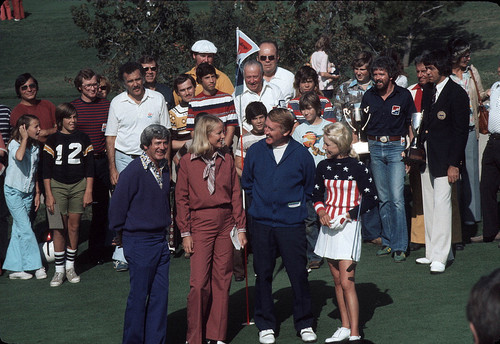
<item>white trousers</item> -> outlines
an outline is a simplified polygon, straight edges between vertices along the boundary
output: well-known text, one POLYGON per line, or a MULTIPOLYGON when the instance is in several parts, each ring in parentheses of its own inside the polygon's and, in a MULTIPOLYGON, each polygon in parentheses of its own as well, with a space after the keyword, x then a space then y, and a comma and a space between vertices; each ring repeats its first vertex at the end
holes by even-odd
POLYGON ((448 259, 451 252, 452 224, 452 205, 451 196, 452 186, 448 181, 448 176, 435 178, 431 175, 428 166, 423 174, 421 174, 425 231, 426 258, 432 262, 437 261, 446 265, 448 259))

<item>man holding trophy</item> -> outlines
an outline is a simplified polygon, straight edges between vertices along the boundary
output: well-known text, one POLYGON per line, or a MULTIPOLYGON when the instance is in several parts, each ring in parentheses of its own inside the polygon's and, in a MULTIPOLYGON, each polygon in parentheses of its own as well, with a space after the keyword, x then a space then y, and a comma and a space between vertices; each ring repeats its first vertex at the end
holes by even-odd
POLYGON ((407 145, 406 138, 407 133, 413 139, 413 134, 409 129, 412 114, 417 112, 411 95, 408 90, 396 85, 397 67, 393 59, 382 55, 374 61, 371 68, 374 86, 367 91, 363 97, 361 104, 362 111, 370 115, 366 117, 367 122, 362 128, 365 132, 371 157, 371 168, 380 201, 379 209, 382 225, 382 248, 377 252, 377 256, 387 256, 393 254, 394 262, 402 262, 406 260, 408 240, 404 198, 405 164, 402 160, 402 154, 407 145))

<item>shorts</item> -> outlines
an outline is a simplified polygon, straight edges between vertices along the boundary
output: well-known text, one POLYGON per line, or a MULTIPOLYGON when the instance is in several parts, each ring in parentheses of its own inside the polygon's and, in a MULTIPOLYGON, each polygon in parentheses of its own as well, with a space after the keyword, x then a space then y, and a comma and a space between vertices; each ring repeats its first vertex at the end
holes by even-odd
POLYGON ((86 180, 85 178, 80 181, 73 184, 69 184, 61 183, 51 178, 51 190, 56 202, 59 206, 60 211, 62 215, 67 215, 68 213, 82 214, 84 211, 83 203, 83 199, 86 188, 86 180))

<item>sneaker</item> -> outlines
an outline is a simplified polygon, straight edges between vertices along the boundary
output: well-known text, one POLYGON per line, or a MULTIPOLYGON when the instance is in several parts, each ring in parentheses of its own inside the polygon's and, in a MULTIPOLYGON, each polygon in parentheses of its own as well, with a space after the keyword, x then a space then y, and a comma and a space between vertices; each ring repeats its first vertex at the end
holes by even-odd
POLYGON ((9 279, 18 279, 25 280, 30 279, 34 276, 31 274, 27 273, 23 271, 19 271, 21 272, 14 272, 9 274, 9 279))
POLYGON ((384 246, 384 247, 376 252, 376 256, 383 256, 390 255, 392 250, 391 249, 390 247, 386 246, 384 246))
POLYGON ((317 335, 316 335, 311 327, 309 327, 301 330, 300 333, 301 338, 304 343, 311 343, 316 341, 317 339, 317 335))
POLYGON ((76 283, 80 282, 80 276, 77 275, 74 268, 71 268, 66 270, 66 279, 71 283, 76 283))
POLYGON ((128 270, 128 264, 126 262, 115 260, 114 263, 114 269, 118 272, 123 272, 128 270))
POLYGON ((264 344, 274 344, 275 342, 274 330, 270 329, 266 329, 259 332, 259 343, 264 344))
POLYGON ((415 260, 416 264, 424 265, 428 265, 432 263, 430 260, 425 257, 420 257, 422 258, 418 258, 415 260))
POLYGON ((361 336, 349 336, 349 342, 360 342, 361 340, 361 336))
POLYGON ((445 264, 442 263, 437 261, 433 261, 430 266, 430 273, 433 274, 440 274, 445 272, 445 268, 446 268, 445 264))
POLYGON ((394 262, 396 262, 397 263, 406 261, 406 256, 405 252, 401 251, 396 251, 394 255, 394 262))
POLYGON ((55 273, 50 283, 51 288, 52 287, 56 287, 60 286, 63 282, 65 277, 65 273, 63 272, 55 272, 55 273))
POLYGON ((347 328, 341 327, 337 329, 337 330, 333 335, 325 340, 325 343, 329 343, 340 342, 344 341, 347 339, 349 339, 351 331, 347 328))
POLYGON ((41 268, 35 271, 35 275, 36 279, 43 279, 47 278, 47 275, 44 267, 41 267, 41 268))

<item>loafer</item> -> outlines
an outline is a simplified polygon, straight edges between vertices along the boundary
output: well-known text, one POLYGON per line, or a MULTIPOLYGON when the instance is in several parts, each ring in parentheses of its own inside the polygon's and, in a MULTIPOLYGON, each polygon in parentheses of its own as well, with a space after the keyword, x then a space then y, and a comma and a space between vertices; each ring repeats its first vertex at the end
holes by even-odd
POLYGON ((350 338, 350 333, 351 333, 350 329, 342 327, 339 327, 333 335, 325 340, 325 343, 330 343, 341 342, 346 340, 350 338))
POLYGON ((392 251, 390 247, 386 246, 384 246, 384 247, 376 252, 376 256, 383 256, 390 255, 392 251))
POLYGON ((445 268, 446 268, 445 264, 442 263, 437 261, 433 261, 430 266, 430 273, 433 274, 440 274, 445 272, 445 268))
POLYGON ((275 342, 274 330, 272 329, 267 329, 259 332, 259 343, 264 344, 274 344, 275 342))
POLYGON ((322 261, 310 261, 308 265, 308 269, 319 269, 322 264, 322 261))
POLYGON ((425 257, 420 257, 422 258, 418 258, 415 260, 416 264, 424 265, 428 265, 432 263, 430 260, 425 257))
POLYGON ((317 336, 311 327, 309 327, 301 330, 300 333, 301 338, 304 343, 309 343, 316 342, 317 338, 317 336))
POLYGON ((27 273, 23 271, 19 271, 21 272, 14 272, 9 274, 9 279, 18 279, 25 280, 30 279, 34 276, 31 274, 27 273))
POLYGON ((394 262, 396 262, 397 263, 406 261, 406 256, 405 252, 401 251, 396 251, 394 255, 394 262))

